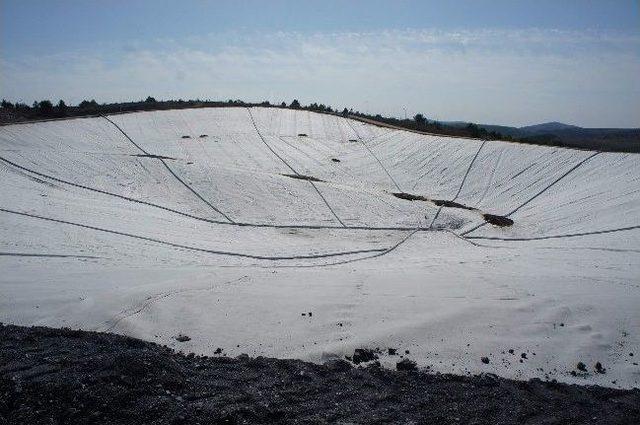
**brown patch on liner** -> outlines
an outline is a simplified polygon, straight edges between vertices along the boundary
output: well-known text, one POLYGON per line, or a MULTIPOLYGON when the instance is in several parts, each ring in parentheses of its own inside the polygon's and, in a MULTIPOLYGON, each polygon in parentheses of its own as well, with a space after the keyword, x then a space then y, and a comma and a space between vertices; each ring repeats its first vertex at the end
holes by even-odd
POLYGON ((432 199, 431 201, 437 206, 440 206, 452 208, 456 208, 470 210, 476 210, 476 208, 470 207, 453 201, 443 200, 432 199))
POLYGON ((467 206, 453 201, 444 200, 432 199, 419 195, 415 195, 407 193, 401 192, 395 192, 397 193, 392 193, 395 197, 406 200, 413 201, 425 201, 434 203, 437 206, 462 209, 469 210, 477 210, 476 208, 467 206))
POLYGON ((513 226, 514 222, 513 220, 507 217, 497 215, 489 214, 483 214, 483 218, 484 218, 486 222, 496 226, 503 227, 513 226))
POLYGON ((331 158, 331 161, 338 163, 342 161, 341 160, 336 158, 331 158))
POLYGON ((209 136, 206 134, 202 134, 198 137, 201 138, 206 138, 209 136))
POLYGON ((358 142, 358 140, 356 139, 350 139, 347 141, 352 142, 358 142))
POLYGON ((323 182, 325 181, 312 176, 303 175, 299 174, 282 174, 280 175, 296 179, 305 180, 315 182, 323 182))
POLYGON ((180 138, 185 139, 189 139, 192 138, 188 135, 184 135, 180 138))
POLYGON ((304 133, 299 133, 298 136, 301 137, 308 137, 308 135, 304 133))
POLYGON ((423 196, 410 194, 409 193, 399 192, 394 192, 393 195, 394 196, 401 199, 412 201, 430 201, 430 199, 423 196))
POLYGON ((134 154, 130 156, 149 158, 160 159, 169 160, 176 160, 176 158, 161 155, 147 154, 134 154))

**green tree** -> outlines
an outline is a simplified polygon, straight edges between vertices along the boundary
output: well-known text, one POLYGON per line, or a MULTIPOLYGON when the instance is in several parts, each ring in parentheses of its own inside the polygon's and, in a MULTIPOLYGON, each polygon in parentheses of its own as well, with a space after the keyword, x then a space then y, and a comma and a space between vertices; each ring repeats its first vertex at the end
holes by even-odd
POLYGON ((10 102, 4 99, 2 99, 1 106, 4 109, 14 109, 14 105, 10 102))
POLYGON ((53 115, 54 110, 52 102, 48 100, 44 100, 40 102, 39 102, 37 106, 38 111, 39 115, 46 117, 54 116, 53 115))
POLYGON ((291 108, 295 109, 299 109, 302 107, 297 99, 295 99, 291 102, 290 107, 291 108))
POLYGON ((57 115, 61 117, 63 117, 67 116, 68 110, 66 103, 62 100, 60 100, 57 105, 56 110, 57 108, 57 115))

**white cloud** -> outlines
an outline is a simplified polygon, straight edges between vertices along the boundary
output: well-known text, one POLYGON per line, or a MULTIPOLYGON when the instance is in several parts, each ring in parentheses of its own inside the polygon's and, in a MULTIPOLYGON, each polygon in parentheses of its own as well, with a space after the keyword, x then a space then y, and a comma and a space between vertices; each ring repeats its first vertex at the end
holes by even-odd
POLYGON ((524 30, 433 31, 426 30, 326 33, 216 34, 183 40, 160 40, 144 45, 134 40, 126 46, 103 46, 91 51, 64 52, 42 57, 5 58, 2 62, 2 96, 15 100, 54 99, 63 98, 74 103, 88 97, 103 101, 129 100, 153 95, 160 98, 202 98, 289 101, 296 96, 303 102, 317 101, 340 107, 345 106, 399 116, 405 106, 410 113, 421 112, 438 119, 457 119, 510 124, 525 124, 550 120, 559 120, 590 126, 640 126, 637 112, 640 108, 640 38, 634 34, 560 31, 532 29, 524 30))

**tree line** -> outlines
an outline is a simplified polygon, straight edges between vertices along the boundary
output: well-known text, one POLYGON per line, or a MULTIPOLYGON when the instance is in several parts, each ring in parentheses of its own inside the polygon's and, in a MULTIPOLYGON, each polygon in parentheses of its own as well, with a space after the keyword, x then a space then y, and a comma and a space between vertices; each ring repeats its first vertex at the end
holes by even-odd
POLYGON ((81 101, 78 105, 68 105, 62 100, 55 104, 49 100, 36 101, 30 106, 22 102, 12 103, 3 99, 0 105, 0 123, 48 119, 141 111, 207 107, 238 107, 259 106, 306 110, 322 113, 363 118, 394 126, 430 133, 464 137, 480 138, 494 140, 513 140, 510 136, 502 135, 494 131, 490 132, 474 124, 469 124, 465 127, 458 127, 448 126, 435 120, 430 120, 420 113, 416 114, 412 119, 400 119, 392 117, 385 117, 379 114, 374 115, 363 113, 352 108, 335 109, 329 105, 314 102, 304 106, 296 99, 289 103, 272 104, 268 101, 257 103, 245 102, 241 100, 214 101, 210 100, 165 100, 159 101, 150 96, 143 100, 131 102, 99 103, 94 99, 81 101))

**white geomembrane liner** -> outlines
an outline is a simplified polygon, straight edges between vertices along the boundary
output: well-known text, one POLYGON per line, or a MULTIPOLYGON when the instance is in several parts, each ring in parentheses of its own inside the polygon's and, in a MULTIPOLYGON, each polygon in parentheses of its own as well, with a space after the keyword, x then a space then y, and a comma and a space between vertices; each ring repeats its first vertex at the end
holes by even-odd
POLYGON ((424 135, 367 124, 342 117, 288 109, 231 107, 157 111, 3 126, 0 131, 0 321, 24 325, 60 326, 121 333, 168 345, 179 350, 210 355, 220 346, 227 355, 249 354, 320 361, 351 354, 356 347, 381 348, 381 363, 392 367, 401 357, 386 354, 388 347, 434 371, 461 374, 487 372, 518 379, 537 378, 629 388, 640 384, 640 156, 424 135), (453 200, 472 209, 440 207, 429 201, 410 201, 392 196, 398 191, 438 200, 453 200), (515 222, 508 228, 484 223, 483 213, 507 216, 515 222), (579 361, 585 363, 589 373, 572 375, 579 361), (179 343, 173 338, 181 332, 192 340, 179 343), (602 363, 607 373, 596 373, 595 362, 602 363))

